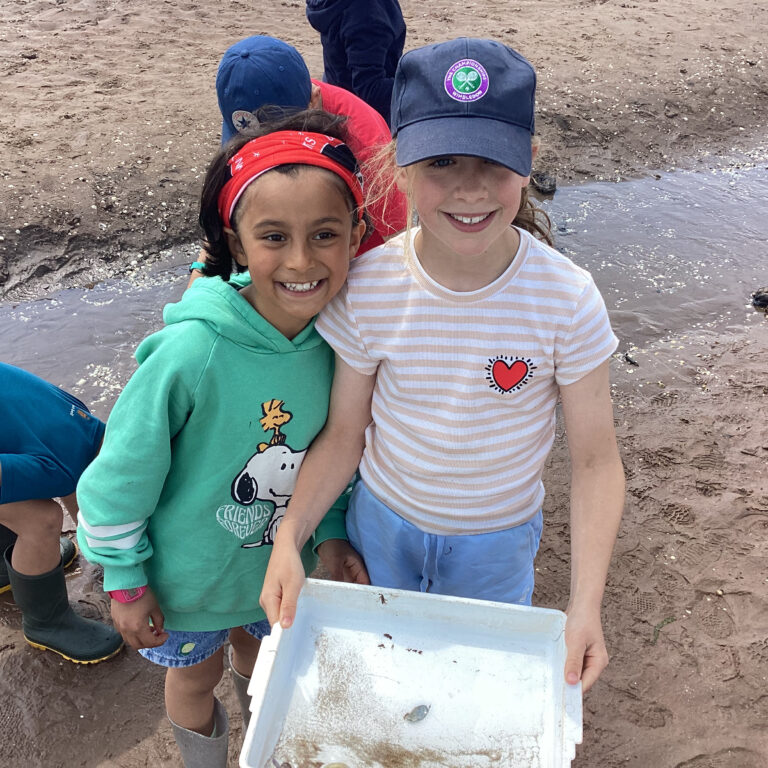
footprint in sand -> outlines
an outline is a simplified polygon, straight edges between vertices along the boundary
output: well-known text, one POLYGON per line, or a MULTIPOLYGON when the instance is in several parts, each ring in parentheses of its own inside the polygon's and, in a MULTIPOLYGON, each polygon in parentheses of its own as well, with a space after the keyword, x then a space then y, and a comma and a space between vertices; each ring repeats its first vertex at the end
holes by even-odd
POLYGON ((718 639, 725 639, 734 633, 734 622, 727 612, 723 610, 717 602, 704 598, 693 608, 693 615, 698 623, 711 638, 718 639))
POLYGON ((627 598, 626 603, 627 607, 634 613, 639 616, 644 616, 653 613, 657 608, 658 602, 653 595, 642 593, 638 593, 627 598))
POLYGON ((676 764, 673 768, 764 768, 766 759, 751 750, 735 747, 721 749, 716 753, 711 753, 707 755, 699 755, 692 759, 676 764))
POLYGON ((675 503, 663 506, 658 513, 662 518, 675 525, 690 526, 696 522, 695 516, 690 507, 675 503))
POLYGON ((709 471, 723 468, 724 460, 723 454, 715 453, 708 453, 702 455, 696 456, 691 459, 690 464, 694 467, 701 470, 709 471))
POLYGON ((678 547, 677 553, 677 557, 680 562, 687 566, 697 566, 704 567, 717 560, 719 556, 719 552, 716 553, 714 547, 697 541, 691 541, 678 547))

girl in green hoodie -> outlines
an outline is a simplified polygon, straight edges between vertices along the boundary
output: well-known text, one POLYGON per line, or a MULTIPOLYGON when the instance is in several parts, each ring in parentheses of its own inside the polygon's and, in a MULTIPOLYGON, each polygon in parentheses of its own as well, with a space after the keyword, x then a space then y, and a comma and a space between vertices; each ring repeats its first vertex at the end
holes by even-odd
MULTIPOLYGON (((227 716, 213 692, 223 673, 223 645, 230 640, 230 663, 246 723, 249 715, 247 684, 262 638, 270 629, 258 601, 276 530, 288 504, 306 450, 327 419, 334 354, 314 329, 315 316, 340 290, 365 231, 362 188, 355 158, 341 139, 339 119, 321 112, 308 112, 258 131, 255 137, 236 137, 213 159, 203 187, 200 218, 205 237, 207 280, 197 280, 178 303, 164 307, 165 328, 145 339, 135 353, 140 366, 119 397, 108 421, 103 449, 77 485, 81 509, 78 539, 86 558, 104 567, 104 588, 111 594, 113 621, 127 642, 151 660, 166 667, 166 707, 186 768, 226 766, 228 734, 227 716), (251 282, 241 289, 228 282, 233 270, 248 273, 251 282)), ((316 566, 316 551, 334 578, 369 583, 362 561, 345 539, 346 493, 332 507, 301 554, 307 574, 316 566)))

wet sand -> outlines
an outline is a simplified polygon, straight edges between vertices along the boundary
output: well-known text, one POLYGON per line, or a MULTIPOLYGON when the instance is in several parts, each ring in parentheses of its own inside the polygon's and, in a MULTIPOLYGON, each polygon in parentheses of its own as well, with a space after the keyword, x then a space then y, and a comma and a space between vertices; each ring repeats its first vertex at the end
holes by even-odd
MULTIPOLYGON (((767 697, 768 531, 767 321, 747 308, 747 294, 734 299, 738 311, 711 327, 686 328, 680 292, 657 296, 647 322, 677 314, 672 333, 625 337, 612 366, 617 431, 628 478, 626 509, 606 592, 603 616, 612 663, 585 700, 585 734, 573 768, 763 768, 768 754, 767 697)), ((321 50, 298 2, 264 3, 270 13, 259 13, 245 3, 115 3, 108 0, 19 0, 0 7, 4 109, 0 117, 0 171, 0 288, 6 308, 65 284, 85 286, 127 270, 137 280, 165 245, 192 239, 200 177, 219 136, 213 80, 219 55, 233 41, 251 32, 282 36, 305 53, 312 72, 319 76, 321 50)), ((768 100, 765 73, 768 11, 749 0, 628 2, 530 0, 513 4, 488 0, 482 3, 403 3, 411 47, 458 34, 497 36, 521 50, 539 69, 539 129, 546 145, 540 165, 556 173, 561 183, 667 172, 670 167, 708 168, 767 165, 764 141, 768 100)), ((0 598, 0 765, 9 768, 180 766, 163 707, 162 672, 130 650, 101 665, 80 668, 25 646, 13 601, 6 594, 0 598)), ((534 603, 564 609, 568 593, 568 452, 561 433, 547 468, 546 520, 534 603)), ((139 340, 126 333, 108 341, 121 364, 91 368, 83 387, 104 417, 130 370, 130 350, 139 340)), ((108 613, 96 573, 81 557, 67 579, 79 610, 90 616, 108 613)), ((232 717, 231 764, 236 766, 242 732, 232 685, 226 676, 219 692, 232 717)), ((596 270, 613 302, 613 275, 625 287, 637 268, 629 252, 621 271, 596 270)), ((57 384, 76 385, 82 374, 62 352, 50 376, 57 384)), ((753 218, 754 255, 766 241, 765 218, 753 218)), ((16 354, 34 369, 33 343, 26 339, 16 354)), ((701 258, 722 265, 722 250, 709 251, 703 237, 701 258)), ((621 322, 644 315, 639 304, 621 322)))
MULTIPOLYGON (((765 320, 745 330, 676 337, 631 351, 630 360, 618 354, 612 363, 617 434, 628 480, 626 507, 604 600, 604 626, 612 663, 584 701, 584 743, 578 748, 574 768, 648 768, 763 768, 768 753, 766 675, 768 656, 765 628, 768 562, 768 483, 765 470, 768 448, 765 320)), ((53 654, 30 650, 21 637, 19 615, 7 594, 0 599, 0 748, 6 768, 27 768, 181 766, 163 709, 163 672, 129 650, 113 660, 90 668, 62 662, 53 654)), ((545 530, 539 555, 534 605, 565 609, 569 589, 567 448, 561 426, 546 472, 545 530)), ((108 610, 95 570, 81 558, 67 580, 78 610, 89 616, 107 616, 108 610)), ((243 729, 230 679, 226 674, 217 692, 232 716, 231 765, 236 765, 243 729)), ((113 394, 98 406, 106 410, 113 394)))

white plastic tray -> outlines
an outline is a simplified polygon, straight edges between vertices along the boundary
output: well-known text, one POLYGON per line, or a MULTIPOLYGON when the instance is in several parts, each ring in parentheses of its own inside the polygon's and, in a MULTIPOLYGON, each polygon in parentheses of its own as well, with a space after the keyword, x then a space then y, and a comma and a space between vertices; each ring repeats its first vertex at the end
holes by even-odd
POLYGON ((334 762, 355 768, 569 768, 582 737, 581 688, 563 682, 565 613, 552 610, 308 579, 301 593, 295 623, 288 631, 276 627, 262 645, 249 688, 252 716, 240 757, 240 768, 318 768, 334 762), (413 723, 403 716, 422 705, 430 709, 423 719, 413 723))

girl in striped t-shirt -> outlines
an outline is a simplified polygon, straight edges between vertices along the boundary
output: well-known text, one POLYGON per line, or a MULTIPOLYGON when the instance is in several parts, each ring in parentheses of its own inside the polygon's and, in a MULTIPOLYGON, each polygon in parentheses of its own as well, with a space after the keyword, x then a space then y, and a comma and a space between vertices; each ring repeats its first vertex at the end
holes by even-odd
POLYGON ((561 400, 571 455, 572 578, 566 633, 565 681, 589 688, 609 661, 601 629, 600 604, 623 504, 624 478, 615 438, 609 386, 609 359, 617 344, 603 302, 589 274, 533 235, 548 237, 525 193, 531 174, 535 73, 525 58, 500 43, 465 38, 408 52, 400 61, 394 84, 392 119, 399 183, 407 192, 421 224, 355 260, 347 285, 322 312, 316 327, 337 353, 329 419, 305 458, 290 506, 277 535, 261 599, 269 620, 290 626, 304 575, 298 553, 326 509, 359 466, 360 476, 346 516, 349 539, 364 558, 372 584, 530 605, 535 558, 542 526, 543 468, 554 439, 556 403, 561 400))

